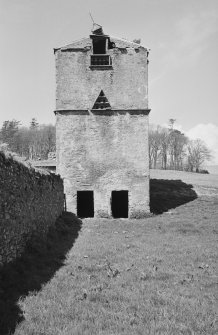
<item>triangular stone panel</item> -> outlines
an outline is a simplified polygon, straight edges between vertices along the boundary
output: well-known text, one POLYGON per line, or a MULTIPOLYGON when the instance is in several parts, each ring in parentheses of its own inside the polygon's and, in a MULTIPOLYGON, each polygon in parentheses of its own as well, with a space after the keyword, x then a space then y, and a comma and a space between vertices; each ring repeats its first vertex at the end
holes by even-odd
POLYGON ((96 110, 100 109, 105 110, 110 110, 111 108, 110 104, 103 91, 102 89, 99 95, 94 104, 92 109, 96 110))

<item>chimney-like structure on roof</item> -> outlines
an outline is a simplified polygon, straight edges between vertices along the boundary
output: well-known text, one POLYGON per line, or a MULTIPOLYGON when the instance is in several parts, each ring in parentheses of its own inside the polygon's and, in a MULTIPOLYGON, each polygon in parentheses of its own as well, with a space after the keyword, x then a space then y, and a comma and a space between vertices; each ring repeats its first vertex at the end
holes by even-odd
POLYGON ((147 216, 149 212, 149 165, 148 142, 148 116, 149 112, 148 103, 148 49, 136 43, 104 34, 102 26, 94 25, 92 35, 55 50, 56 68, 56 124, 57 170, 64 180, 67 206, 67 210, 72 211, 80 217, 127 218, 142 218, 147 216))
POLYGON ((93 26, 92 33, 96 35, 104 35, 102 26, 99 25, 95 23, 93 23, 93 26))

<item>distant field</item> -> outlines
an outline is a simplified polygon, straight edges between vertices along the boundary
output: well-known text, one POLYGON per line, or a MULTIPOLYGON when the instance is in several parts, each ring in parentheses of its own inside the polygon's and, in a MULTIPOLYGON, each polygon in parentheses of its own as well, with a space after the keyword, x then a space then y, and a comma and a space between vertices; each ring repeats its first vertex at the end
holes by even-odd
POLYGON ((209 171, 209 173, 218 175, 218 165, 212 165, 208 166, 203 167, 209 171))
POLYGON ((31 245, 22 259, 13 267, 8 269, 3 276, 4 296, 8 299, 5 309, 2 304, 0 323, 4 328, 0 335, 11 333, 17 335, 214 335, 218 333, 218 193, 216 193, 218 182, 214 176, 171 171, 151 170, 151 177, 159 180, 151 180, 151 200, 153 208, 157 211, 169 210, 167 212, 141 220, 116 219, 112 220, 100 219, 86 219, 81 221, 68 212, 57 225, 57 231, 50 234, 47 245, 43 245, 40 240, 31 245), (200 191, 205 194, 197 197, 195 190, 200 191), (194 184, 194 191, 190 185, 183 183, 194 184), (19 305, 15 304, 19 298, 19 305))
POLYGON ((218 194, 218 175, 212 174, 205 174, 186 172, 182 171, 166 170, 151 169, 150 172, 150 177, 154 179, 158 179, 181 180, 186 183, 188 184, 192 184, 194 187, 194 189, 198 195, 203 195, 218 194))

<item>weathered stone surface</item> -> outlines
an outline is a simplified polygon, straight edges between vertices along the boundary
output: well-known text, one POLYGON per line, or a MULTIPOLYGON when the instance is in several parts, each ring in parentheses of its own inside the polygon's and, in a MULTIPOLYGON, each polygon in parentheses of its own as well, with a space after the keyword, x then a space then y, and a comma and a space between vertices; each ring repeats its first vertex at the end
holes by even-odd
POLYGON ((93 190, 94 194, 94 217, 112 218, 111 201, 111 192, 117 190, 128 190, 129 209, 128 216, 132 218, 138 218, 145 217, 149 211, 149 168, 148 145, 148 88, 147 71, 148 63, 147 58, 148 50, 135 43, 110 37, 111 42, 115 42, 115 48, 107 50, 107 54, 111 57, 113 67, 103 68, 90 68, 90 58, 92 54, 92 40, 88 37, 55 51, 56 63, 56 137, 57 159, 57 171, 64 180, 64 184, 68 210, 77 213, 77 191, 93 190), (111 111, 92 110, 93 106, 101 91, 103 91, 111 107, 111 111))
POLYGON ((64 202, 63 183, 60 177, 46 172, 40 172, 29 168, 11 158, 6 158, 4 154, 0 151, 0 249, 1 263, 6 263, 12 260, 22 253, 26 243, 33 234, 40 234, 41 237, 45 236, 48 229, 55 221, 59 217, 63 210, 64 202))
MULTIPOLYGON (((119 39, 114 39, 116 48, 108 50, 107 54, 110 55, 112 62, 112 69, 98 70, 90 68, 90 59, 92 52, 92 48, 84 49, 86 52, 74 49, 66 48, 61 48, 55 52, 56 62, 56 110, 66 109, 79 110, 90 110, 93 106, 101 90, 103 90, 113 110, 114 109, 148 109, 147 60, 148 50, 135 43, 119 39)), ((85 47, 85 42, 91 46, 91 39, 84 39, 80 41, 81 47, 85 47)))
POLYGON ((149 210, 149 181, 147 121, 147 116, 133 116, 126 114, 127 115, 110 116, 98 116, 92 115, 88 116, 74 115, 57 115, 57 172, 60 173, 64 181, 68 209, 76 213, 77 211, 77 201, 76 192, 79 190, 94 190, 95 217, 111 217, 111 192, 114 190, 129 190, 129 217, 138 217, 139 211, 142 218, 149 210))

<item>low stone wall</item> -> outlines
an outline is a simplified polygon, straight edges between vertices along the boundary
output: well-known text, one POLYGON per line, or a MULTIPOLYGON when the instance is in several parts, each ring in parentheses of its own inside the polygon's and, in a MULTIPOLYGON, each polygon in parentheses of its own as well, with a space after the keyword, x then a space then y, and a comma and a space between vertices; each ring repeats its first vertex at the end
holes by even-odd
POLYGON ((58 176, 45 171, 38 171, 19 162, 10 157, 7 157, 0 151, 0 264, 8 263, 21 254, 25 247, 27 241, 34 235, 40 235, 42 238, 45 237, 49 227, 54 224, 56 220, 62 213, 64 206, 64 196, 63 183, 62 179, 58 176))

